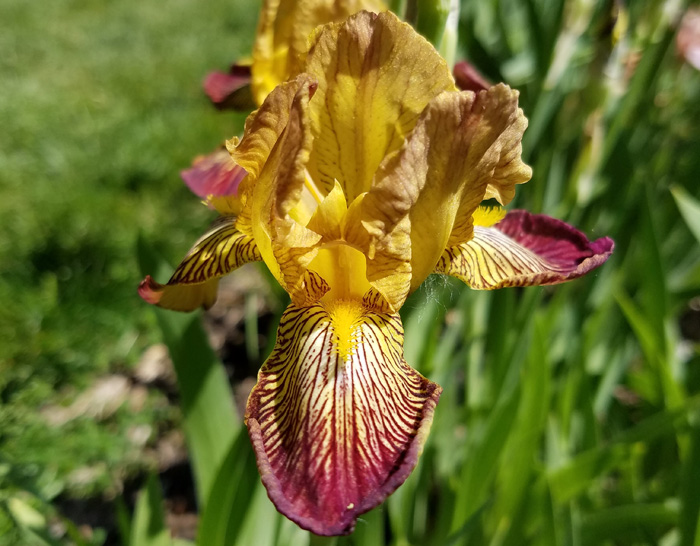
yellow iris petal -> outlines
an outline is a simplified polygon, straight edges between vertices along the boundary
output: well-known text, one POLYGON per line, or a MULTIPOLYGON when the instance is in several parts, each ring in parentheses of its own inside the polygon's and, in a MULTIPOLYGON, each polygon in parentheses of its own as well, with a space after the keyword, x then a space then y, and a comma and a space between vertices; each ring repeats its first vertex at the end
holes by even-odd
POLYGON ((312 131, 316 141, 312 154, 309 170, 313 178, 329 192, 337 181, 342 185, 348 203, 369 189, 374 174, 385 156, 400 148, 404 140, 413 128, 420 113, 434 96, 447 89, 455 90, 453 79, 444 61, 429 43, 391 13, 374 14, 362 12, 344 22, 325 26, 316 36, 303 69, 317 77, 319 86, 310 109, 312 131))
POLYGON ((299 73, 308 44, 306 39, 316 27, 323 24, 343 20, 362 9, 377 12, 387 9, 383 1, 377 0, 266 0, 261 11, 253 53, 252 74, 251 84, 254 97, 257 103, 261 104, 267 95, 280 83, 299 73))
POLYGON ((603 264, 610 256, 614 247, 613 241, 606 237, 591 241, 582 233, 566 223, 544 215, 535 215, 519 209, 505 215, 502 220, 490 227, 480 225, 474 226, 474 236, 470 241, 447 248, 436 266, 436 272, 455 276, 475 289, 488 290, 511 286, 527 286, 557 284, 577 278, 603 264))
POLYGON ((487 187, 497 175, 506 177, 498 182, 503 188, 527 181, 532 171, 518 159, 511 158, 510 150, 518 148, 527 122, 517 104, 517 93, 503 84, 477 94, 470 92, 444 92, 430 101, 405 144, 398 153, 388 156, 379 168, 368 192, 350 206, 346 223, 346 240, 368 255, 368 278, 397 310, 410 292, 416 289, 433 270, 445 248, 453 245, 452 241, 468 241, 472 235, 472 215, 484 197, 487 187))
POLYGON ((316 272, 328 283, 330 290, 327 295, 326 299, 341 300, 360 299, 371 287, 367 279, 366 264, 366 258, 361 252, 343 243, 330 243, 319 249, 315 258, 309 263, 309 268, 316 272))
POLYGON ((341 186, 336 182, 333 189, 319 205, 317 209, 307 225, 308 228, 322 236, 325 242, 330 242, 342 239, 342 230, 341 226, 347 211, 347 203, 341 186))

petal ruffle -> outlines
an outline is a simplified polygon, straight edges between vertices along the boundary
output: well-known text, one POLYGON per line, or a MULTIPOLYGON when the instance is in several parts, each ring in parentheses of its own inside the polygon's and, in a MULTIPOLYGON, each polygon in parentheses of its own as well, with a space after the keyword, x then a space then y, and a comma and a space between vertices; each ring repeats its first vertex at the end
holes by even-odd
POLYGON ((455 276, 475 289, 489 290, 510 286, 547 285, 560 283, 580 277, 603 264, 613 252, 614 244, 608 236, 590 242, 582 232, 562 221, 543 215, 531 214, 520 209, 509 212, 502 221, 492 227, 475 226, 473 240, 447 249, 438 263, 436 272, 455 276))
POLYGON ((288 125, 291 108, 300 88, 308 85, 309 76, 300 76, 276 87, 267 97, 259 109, 250 114, 246 120, 243 137, 239 140, 237 137, 227 141, 226 145, 234 161, 248 172, 251 176, 251 180, 257 179, 266 163, 273 148, 288 125))
POLYGON ((320 305, 305 307, 290 305, 281 320, 275 349, 262 368, 248 402, 246 420, 264 484, 272 501, 281 512, 304 528, 320 535, 350 534, 358 516, 379 504, 405 480, 415 466, 428 433, 441 388, 423 377, 407 365, 403 358, 403 330, 399 315, 373 310, 368 296, 365 301, 341 302, 327 309, 320 305))
POLYGON ((433 270, 445 248, 470 239, 472 235, 472 216, 491 185, 501 189, 504 196, 513 192, 514 185, 529 180, 532 170, 520 160, 521 138, 527 123, 518 105, 518 93, 502 84, 476 94, 469 92, 444 92, 429 103, 402 149, 385 160, 376 174, 370 190, 350 207, 346 221, 346 239, 368 255, 367 271, 370 282, 398 309, 410 292, 416 289, 433 270))
POLYGON ((311 177, 329 193, 337 180, 343 188, 348 203, 369 189, 372 177, 386 155, 400 148, 428 102, 444 90, 456 90, 453 79, 445 62, 428 42, 390 12, 376 14, 361 12, 340 23, 324 26, 314 38, 304 70, 318 78, 318 89, 310 110, 312 131, 316 140, 309 167, 311 177))
MULTIPOLYGON (((252 234, 257 244, 263 259, 270 270, 297 304, 307 300, 308 295, 302 286, 304 275, 308 265, 315 256, 322 236, 295 221, 290 214, 300 200, 306 182, 306 166, 313 140, 309 129, 308 112, 309 101, 316 88, 316 83, 309 75, 303 74, 286 84, 282 102, 290 101, 285 117, 287 122, 268 152, 248 199, 252 234)), ((239 162, 238 152, 248 146, 248 137, 257 139, 257 131, 249 134, 246 126, 246 132, 240 144, 231 155, 239 162)), ((266 100, 261 111, 271 102, 275 102, 279 86, 266 100)))
POLYGON ((209 308, 215 303, 219 278, 246 263, 261 260, 260 254, 252 238, 237 231, 234 224, 236 220, 232 217, 222 217, 213 223, 209 231, 202 236, 189 251, 166 285, 157 284, 149 275, 139 286, 139 295, 147 302, 168 309, 180 311, 191 311, 199 307, 209 308))

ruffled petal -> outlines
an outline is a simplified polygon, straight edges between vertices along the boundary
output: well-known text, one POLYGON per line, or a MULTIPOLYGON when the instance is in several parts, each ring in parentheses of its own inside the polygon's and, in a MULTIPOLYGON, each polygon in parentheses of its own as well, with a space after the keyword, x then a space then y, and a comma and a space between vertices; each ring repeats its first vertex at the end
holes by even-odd
POLYGON ((472 233, 472 215, 484 198, 489 186, 499 187, 504 195, 509 194, 514 185, 529 180, 532 171, 520 160, 520 142, 527 122, 517 104, 518 93, 501 84, 476 94, 469 92, 444 92, 429 103, 402 149, 382 163, 368 192, 350 206, 346 220, 345 235, 348 241, 365 252, 368 257, 367 271, 370 282, 398 309, 409 293, 417 288, 433 270, 444 249, 458 242, 470 240, 472 233))
POLYGON ((384 2, 377 0, 266 0, 261 11, 253 53, 252 78, 252 86, 255 99, 260 104, 265 98, 278 84, 299 73, 308 44, 307 39, 310 33, 319 25, 336 21, 341 21, 363 9, 378 12, 386 9, 384 2))
POLYGON ((258 178, 273 148, 288 125, 292 104, 300 88, 308 85, 308 76, 300 76, 278 86, 268 96, 259 109, 249 115, 245 123, 244 133, 242 139, 234 138, 227 141, 226 145, 234 161, 248 172, 251 176, 251 182, 258 178))
MULTIPOLYGON (((294 301, 298 303, 307 299, 302 286, 304 273, 316 254, 321 235, 296 222, 290 214, 300 201, 306 180, 306 166, 313 141, 310 133, 307 112, 310 99, 317 85, 310 76, 303 74, 286 84, 287 89, 294 89, 286 116, 286 123, 268 154, 248 201, 250 205, 250 218, 252 233, 265 263, 294 301)), ((247 137, 256 138, 258 133, 247 133, 248 127, 243 138, 232 157, 238 162, 238 152, 247 146, 247 137)), ((261 110, 274 98, 279 86, 267 99, 261 110)))
POLYGON ((199 307, 209 308, 215 303, 219 278, 246 263, 260 260, 261 257, 253 238, 236 231, 234 217, 221 217, 211 227, 193 246, 165 285, 157 284, 149 275, 139 286, 139 295, 147 302, 168 309, 180 311, 191 311, 199 307))
POLYGON ((318 89, 310 109, 312 131, 316 140, 309 168, 312 178, 329 193, 337 180, 343 188, 348 203, 369 189, 372 177, 386 155, 400 148, 428 102, 443 90, 455 90, 453 79, 445 62, 428 42, 390 12, 377 15, 362 11, 344 22, 325 26, 318 33, 310 50, 304 70, 318 78, 318 89))
POLYGON ((428 433, 441 388, 423 377, 407 365, 403 358, 403 330, 399 316, 370 309, 367 298, 364 304, 358 301, 339 303, 327 309, 320 305, 305 307, 290 306, 282 317, 275 349, 262 368, 248 402, 246 420, 264 485, 277 509, 302 527, 320 535, 350 534, 358 516, 379 504, 405 480, 415 466, 428 433))
POLYGON ((208 74, 203 83, 204 90, 214 105, 219 109, 231 109, 240 111, 251 110, 256 106, 252 96, 250 87, 251 71, 249 64, 233 64, 228 73, 215 71, 208 74))
POLYGON ((560 283, 580 277, 603 264, 613 252, 614 243, 608 236, 590 242, 585 235, 565 222, 543 215, 532 214, 521 210, 515 210, 507 213, 504 219, 492 227, 475 226, 473 240, 447 249, 438 263, 436 272, 455 276, 475 289, 488 290, 511 286, 548 285, 560 283))

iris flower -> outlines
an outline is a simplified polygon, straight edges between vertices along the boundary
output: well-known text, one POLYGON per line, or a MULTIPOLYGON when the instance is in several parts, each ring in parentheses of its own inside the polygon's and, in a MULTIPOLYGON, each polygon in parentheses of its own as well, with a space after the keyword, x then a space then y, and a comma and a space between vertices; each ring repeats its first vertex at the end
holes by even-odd
POLYGON ((514 196, 515 186, 531 179, 531 169, 521 161, 521 138, 528 122, 518 107, 518 93, 502 84, 477 93, 457 90, 449 69, 433 47, 392 14, 360 12, 341 23, 328 24, 313 33, 309 53, 297 76, 274 88, 246 122, 243 138, 227 142, 231 158, 247 172, 234 195, 209 199, 221 215, 188 253, 165 286, 147 277, 138 289, 145 300, 169 309, 189 310, 214 304, 219 277, 246 263, 262 259, 292 299, 281 319, 274 350, 262 367, 248 401, 245 418, 264 485, 277 509, 302 527, 324 536, 351 533, 358 515, 378 505, 403 482, 414 468, 429 430, 441 388, 410 367, 403 358, 403 329, 398 309, 431 273, 454 275, 476 289, 558 283, 578 277, 605 262, 614 243, 606 237, 593 242, 564 222, 524 212, 479 207, 488 198, 506 205, 514 196))

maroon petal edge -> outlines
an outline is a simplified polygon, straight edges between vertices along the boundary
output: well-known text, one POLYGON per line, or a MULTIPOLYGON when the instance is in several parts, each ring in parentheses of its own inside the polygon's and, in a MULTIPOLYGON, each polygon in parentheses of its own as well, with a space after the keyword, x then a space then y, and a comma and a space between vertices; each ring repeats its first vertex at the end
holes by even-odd
POLYGON ((547 262, 557 267, 558 271, 548 284, 574 279, 582 276, 606 262, 614 251, 614 241, 607 236, 591 241, 579 230, 564 222, 546 215, 533 214, 523 210, 512 210, 494 227, 547 262))

